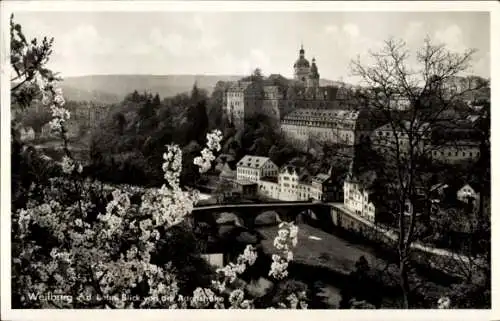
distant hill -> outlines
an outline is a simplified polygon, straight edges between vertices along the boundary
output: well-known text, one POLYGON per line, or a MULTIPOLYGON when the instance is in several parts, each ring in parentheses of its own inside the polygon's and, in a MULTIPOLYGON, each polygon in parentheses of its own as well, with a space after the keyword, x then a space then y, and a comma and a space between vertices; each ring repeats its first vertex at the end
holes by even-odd
MULTIPOLYGON (((61 85, 67 100, 84 101, 90 101, 107 104, 120 102, 126 95, 136 90, 140 92, 147 91, 154 93, 158 93, 162 98, 166 97, 170 97, 180 93, 190 92, 195 82, 199 88, 207 90, 210 94, 218 81, 235 81, 240 79, 244 76, 238 75, 88 75, 90 76, 70 77, 65 78, 61 85)), ((326 79, 320 79, 320 86, 338 86, 343 83, 326 79)))
POLYGON ((154 93, 158 93, 162 98, 173 96, 180 93, 192 91, 191 90, 195 81, 198 87, 207 90, 210 94, 218 81, 233 81, 242 78, 242 76, 232 75, 145 75, 89 75, 91 76, 69 77, 65 78, 61 85, 67 100, 86 100, 105 103, 113 103, 121 101, 126 95, 136 90, 140 92, 147 91, 154 93))
POLYGON ((66 100, 79 101, 90 101, 105 104, 109 104, 116 103, 122 100, 124 98, 117 95, 111 94, 111 93, 99 90, 92 90, 80 89, 76 87, 69 86, 62 84, 63 93, 66 100))

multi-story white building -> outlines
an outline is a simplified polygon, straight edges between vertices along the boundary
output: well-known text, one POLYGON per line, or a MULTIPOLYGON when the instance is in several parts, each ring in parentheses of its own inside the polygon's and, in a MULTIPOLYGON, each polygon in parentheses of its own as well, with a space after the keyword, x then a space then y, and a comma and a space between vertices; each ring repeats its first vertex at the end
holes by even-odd
POLYGON ((20 140, 23 141, 30 141, 35 139, 35 132, 32 127, 30 127, 24 128, 24 127, 20 129, 20 140))
POLYGON ((377 209, 375 204, 370 198, 371 193, 370 186, 370 182, 361 182, 358 178, 347 177, 344 182, 344 205, 347 209, 360 216, 372 222, 376 222, 377 209))
POLYGON ((237 163, 237 180, 245 180, 256 183, 260 181, 263 177, 276 177, 278 173, 278 167, 271 161, 269 157, 246 155, 237 163))
POLYGON ((258 192, 260 195, 274 199, 280 199, 280 186, 278 183, 278 178, 276 177, 265 177, 260 180, 258 184, 258 192))
POLYGON ((278 178, 278 182, 280 189, 279 199, 289 201, 307 200, 310 198, 311 190, 311 177, 307 170, 290 165, 284 165, 280 170, 278 178))

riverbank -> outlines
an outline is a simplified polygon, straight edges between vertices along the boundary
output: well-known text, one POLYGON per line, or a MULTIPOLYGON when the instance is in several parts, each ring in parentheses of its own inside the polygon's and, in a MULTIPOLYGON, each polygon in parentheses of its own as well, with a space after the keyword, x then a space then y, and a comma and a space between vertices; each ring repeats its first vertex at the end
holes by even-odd
MULTIPOLYGON (((362 255, 368 262, 373 280, 373 284, 367 284, 367 291, 376 291, 381 298, 379 307, 390 308, 397 308, 400 302, 401 294, 399 284, 399 272, 397 264, 397 257, 389 257, 384 253, 370 245, 365 244, 346 239, 335 233, 328 233, 306 224, 299 224, 298 244, 294 251, 294 259, 289 269, 294 277, 312 284, 320 279, 329 293, 337 293, 333 296, 338 298, 341 289, 349 287, 349 274, 355 270, 356 263, 362 255)), ((419 298, 418 308, 432 308, 439 296, 449 291, 452 280, 440 277, 431 273, 412 273, 412 283, 418 283, 425 282, 431 293, 428 298, 419 298)), ((270 257, 274 252, 273 240, 278 230, 278 226, 268 226, 257 229, 263 237, 261 243, 264 253, 270 257)))

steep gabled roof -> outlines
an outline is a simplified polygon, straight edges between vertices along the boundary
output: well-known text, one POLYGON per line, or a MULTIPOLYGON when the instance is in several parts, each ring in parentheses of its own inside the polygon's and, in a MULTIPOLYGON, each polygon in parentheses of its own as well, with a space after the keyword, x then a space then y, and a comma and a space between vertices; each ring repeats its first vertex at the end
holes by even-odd
POLYGON ((281 173, 286 173, 290 175, 297 175, 298 177, 298 181, 303 183, 307 183, 311 181, 311 176, 309 172, 308 172, 306 168, 304 168, 292 165, 285 165, 281 167, 280 172, 281 173))
POLYGON ((312 181, 313 181, 317 182, 322 183, 329 179, 330 177, 330 175, 322 173, 320 173, 313 177, 312 176, 312 181))
POLYGON ((472 181, 468 181, 461 185, 457 191, 457 192, 461 189, 468 185, 473 189, 475 193, 478 193, 480 190, 480 185, 472 181))

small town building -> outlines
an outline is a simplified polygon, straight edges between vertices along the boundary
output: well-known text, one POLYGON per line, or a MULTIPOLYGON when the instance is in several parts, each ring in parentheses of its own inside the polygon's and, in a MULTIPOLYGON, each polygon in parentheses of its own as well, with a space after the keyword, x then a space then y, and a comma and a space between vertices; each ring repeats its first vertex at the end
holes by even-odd
POLYGON ((237 164, 237 180, 243 180, 250 181, 255 183, 259 182, 261 178, 266 177, 276 177, 278 173, 278 167, 271 161, 269 157, 256 156, 250 155, 245 155, 237 164))
POLYGON ((369 171, 358 175, 353 175, 350 172, 344 181, 344 207, 353 213, 373 223, 383 222, 387 220, 389 216, 385 204, 382 203, 380 198, 381 191, 374 187, 377 177, 375 171, 369 171))
POLYGON ((457 200, 461 201, 461 202, 474 205, 474 207, 479 206, 480 197, 479 188, 480 187, 475 184, 471 183, 467 183, 461 187, 457 192, 456 194, 457 200))
POLYGON ((259 195, 273 199, 279 199, 280 195, 280 186, 278 183, 278 178, 276 177, 263 177, 259 182, 259 192, 258 190, 259 195))
POLYGON ((343 200, 343 187, 340 181, 340 177, 335 177, 333 172, 333 168, 331 168, 328 174, 322 173, 318 174, 311 179, 311 198, 325 202, 338 202, 343 200))
POLYGON ((306 169, 291 165, 284 165, 280 170, 278 177, 278 183, 280 188, 279 200, 290 201, 309 200, 311 197, 311 177, 309 173, 306 169))
POLYGON ((242 197, 255 197, 257 194, 258 185, 254 182, 245 180, 238 180, 232 182, 234 190, 234 192, 238 194, 242 197))
POLYGON ((35 132, 33 128, 32 127, 29 127, 25 128, 21 128, 20 131, 20 140, 23 141, 30 141, 35 139, 35 132))

